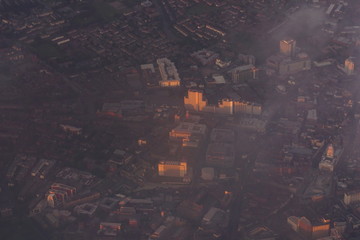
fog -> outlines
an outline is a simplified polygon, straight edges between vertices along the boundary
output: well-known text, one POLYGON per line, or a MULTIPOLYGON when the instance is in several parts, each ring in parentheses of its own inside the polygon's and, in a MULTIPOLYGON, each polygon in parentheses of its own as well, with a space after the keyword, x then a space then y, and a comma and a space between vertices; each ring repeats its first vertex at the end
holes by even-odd
POLYGON ((295 12, 285 14, 287 15, 286 20, 274 28, 269 31, 275 40, 279 40, 285 37, 291 37, 297 40, 297 41, 301 41, 305 40, 319 29, 319 28, 326 20, 326 15, 323 9, 309 8, 304 6, 295 12))

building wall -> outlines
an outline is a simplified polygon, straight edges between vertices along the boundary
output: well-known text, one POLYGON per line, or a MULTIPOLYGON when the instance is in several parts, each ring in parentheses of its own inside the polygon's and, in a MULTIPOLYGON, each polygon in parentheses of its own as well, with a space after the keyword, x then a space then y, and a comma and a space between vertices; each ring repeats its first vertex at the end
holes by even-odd
POLYGON ((217 108, 216 109, 216 113, 225 114, 230 114, 230 115, 234 114, 234 112, 233 101, 229 100, 222 100, 219 104, 217 108))
POLYGON ((345 71, 347 75, 351 75, 353 74, 355 69, 355 65, 353 61, 351 61, 353 60, 349 58, 345 60, 345 71))
POLYGON ((253 68, 255 69, 251 69, 242 71, 233 71, 231 76, 234 83, 236 83, 247 80, 252 79, 256 79, 258 75, 258 73, 257 69, 253 68))
POLYGON ((187 110, 198 111, 203 111, 203 110, 207 105, 207 100, 205 100, 202 92, 200 91, 189 90, 188 92, 188 96, 185 96, 184 99, 184 103, 185 107, 187 110))
POLYGON ((312 237, 313 239, 317 239, 323 237, 329 236, 330 226, 329 224, 323 224, 325 225, 321 225, 313 226, 312 229, 312 237))
POLYGON ((231 115, 239 113, 246 114, 250 114, 259 115, 262 113, 262 109, 261 105, 243 101, 235 101, 227 99, 222 99, 217 106, 209 105, 207 101, 204 97, 202 92, 190 90, 189 89, 188 94, 189 95, 184 97, 184 105, 187 110, 193 111, 214 113, 227 114, 231 115))
POLYGON ((359 202, 360 200, 360 192, 354 192, 350 193, 345 193, 344 196, 344 202, 347 206, 348 205, 355 202, 359 202))
POLYGON ((319 165, 319 170, 333 172, 334 170, 334 165, 328 162, 320 162, 319 165))
POLYGON ((299 226, 298 224, 299 232, 304 236, 310 238, 312 234, 312 226, 310 221, 305 217, 301 217, 299 220, 299 226))
POLYGON ((180 80, 172 80, 170 81, 161 81, 159 82, 161 87, 175 87, 180 86, 180 80))
POLYGON ((298 230, 298 226, 299 218, 294 216, 291 216, 287 218, 287 222, 294 231, 297 232, 298 230))
POLYGON ((160 86, 165 87, 170 87, 179 86, 180 84, 180 78, 174 63, 168 59, 166 58, 161 58, 156 60, 159 68, 159 73, 160 71, 162 81, 160 81, 160 86))
POLYGON ((179 177, 183 177, 186 175, 187 171, 187 163, 185 162, 160 162, 158 165, 158 170, 159 176, 179 177))
POLYGON ((288 56, 293 56, 295 54, 296 42, 295 40, 291 39, 289 40, 281 40, 280 43, 280 52, 285 55, 288 56))
POLYGON ((189 138, 191 136, 191 132, 179 132, 175 130, 172 130, 169 134, 170 139, 175 140, 180 140, 185 138, 189 138))
POLYGON ((309 59, 303 59, 305 60, 289 61, 284 61, 279 64, 279 74, 282 75, 290 74, 295 73, 300 71, 309 70, 311 69, 311 60, 309 59))

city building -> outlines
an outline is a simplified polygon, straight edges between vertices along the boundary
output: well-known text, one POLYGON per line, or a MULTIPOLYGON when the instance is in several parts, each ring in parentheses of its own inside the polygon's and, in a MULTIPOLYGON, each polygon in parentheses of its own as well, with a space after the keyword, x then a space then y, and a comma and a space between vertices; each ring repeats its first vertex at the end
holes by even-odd
POLYGON ((230 66, 231 62, 230 60, 222 60, 221 58, 217 58, 215 62, 216 65, 221 68, 225 68, 230 66))
POLYGON ((281 55, 281 54, 271 56, 267 59, 266 64, 268 68, 269 69, 274 71, 280 75, 284 75, 293 74, 302 71, 310 70, 311 68, 311 60, 307 53, 300 53, 295 56, 296 57, 291 58, 285 55, 281 55))
POLYGON ((207 127, 205 126, 207 125, 194 123, 183 122, 169 132, 169 136, 170 140, 177 140, 190 139, 191 136, 198 136, 203 137, 206 135, 207 127))
POLYGON ((85 215, 90 217, 93 216, 96 211, 98 207, 98 205, 96 204, 89 203, 86 203, 79 205, 74 208, 74 212, 78 214, 79 215, 85 215))
POLYGON ((304 217, 305 216, 299 218, 292 216, 288 218, 288 222, 292 229, 298 229, 297 233, 298 232, 303 236, 308 238, 309 239, 320 239, 318 238, 329 236, 330 229, 330 225, 328 221, 321 222, 319 221, 314 221, 314 223, 311 222, 308 218, 304 217), (297 220, 297 225, 296 223, 297 220))
POLYGON ((235 100, 227 98, 220 99, 217 105, 210 105, 201 90, 194 90, 190 89, 192 90, 188 90, 188 96, 184 96, 184 105, 186 110, 199 112, 203 112, 223 114, 227 115, 240 114, 261 115, 262 111, 262 107, 260 104, 239 99, 235 100))
POLYGON ((51 193, 46 196, 47 205, 52 208, 54 208, 61 205, 61 200, 56 197, 55 193, 51 193))
POLYGON ((208 102, 203 93, 201 90, 197 90, 189 89, 188 92, 187 96, 184 97, 184 105, 187 110, 199 112, 203 111, 203 110, 208 104, 208 102))
POLYGON ((239 121, 239 126, 241 129, 253 131, 261 133, 263 133, 266 131, 267 123, 267 122, 268 121, 255 118, 241 118, 239 121))
POLYGON ((342 154, 343 150, 342 148, 339 148, 335 150, 333 145, 331 144, 329 144, 326 149, 323 155, 319 164, 319 169, 323 171, 326 171, 333 172, 335 167, 337 164, 342 154))
POLYGON ((236 83, 243 82, 248 80, 257 79, 259 70, 252 64, 247 64, 249 65, 245 65, 239 66, 228 71, 228 73, 231 77, 232 82, 236 83))
POLYGON ((280 53, 270 56, 266 61, 267 73, 271 75, 274 72, 280 75, 287 75, 296 73, 302 71, 311 70, 311 60, 308 54, 303 52, 297 53, 296 50, 296 41, 292 39, 286 40, 280 40, 280 53))
POLYGON ((99 229, 97 233, 98 235, 111 236, 117 236, 122 228, 122 224, 121 223, 113 222, 101 222, 99 226, 99 229))
POLYGON ((46 193, 46 198, 48 205, 49 206, 53 208, 59 207, 64 205, 64 203, 72 198, 76 192, 76 188, 75 187, 59 183, 53 183, 48 191, 47 195, 46 193))
POLYGON ((158 165, 158 172, 159 176, 176 177, 184 177, 187 173, 187 164, 186 162, 172 161, 161 161, 158 165))
POLYGON ((292 229, 296 232, 298 232, 299 226, 299 218, 295 216, 291 216, 287 218, 287 222, 292 229))
POLYGON ((224 210, 218 208, 212 207, 211 207, 202 219, 201 224, 203 227, 207 228, 211 228, 218 227, 225 228, 228 224, 229 220, 228 215, 224 210))
POLYGON ((360 202, 360 191, 358 190, 354 191, 353 191, 345 193, 344 196, 343 200, 346 205, 351 205, 349 204, 360 202))
POLYGON ((286 56, 291 57, 295 55, 296 45, 296 41, 293 39, 285 39, 280 41, 280 53, 286 56))
POLYGON ((31 174, 33 177, 38 176, 42 179, 44 179, 55 164, 56 161, 54 160, 42 159, 38 161, 38 162, 33 169, 32 168, 31 174))
POLYGON ((59 183, 53 183, 50 188, 50 189, 55 190, 61 190, 66 192, 68 197, 73 197, 76 193, 76 188, 72 186, 67 185, 59 183))
POLYGON ((310 184, 308 185, 303 193, 302 197, 304 202, 320 202, 326 198, 330 197, 332 192, 334 182, 333 179, 331 172, 327 171, 319 171, 314 177, 310 184))
POLYGON ((206 164, 210 166, 219 167, 232 167, 233 164, 235 160, 235 151, 234 146, 233 144, 223 143, 210 143, 208 146, 206 154, 206 164))
POLYGON ((346 59, 344 65, 344 70, 347 75, 353 75, 355 70, 355 59, 354 57, 350 57, 346 59))
POLYGON ((201 178, 206 181, 211 181, 213 180, 215 176, 215 172, 214 168, 210 167, 205 167, 201 169, 201 178))
POLYGON ((230 129, 226 129, 214 128, 211 132, 210 138, 211 142, 219 142, 230 143, 234 143, 235 141, 235 133, 234 131, 230 129))
POLYGON ((214 64, 216 59, 219 57, 219 54, 218 54, 206 49, 202 49, 202 50, 197 51, 191 54, 192 58, 193 57, 203 65, 207 65, 214 64))
POLYGON ((10 179, 13 178, 18 179, 22 179, 29 170, 34 164, 36 162, 36 158, 34 157, 29 156, 21 154, 17 154, 14 160, 9 167, 6 174, 6 177, 10 179))
POLYGON ((238 56, 238 58, 242 63, 251 65, 255 65, 255 57, 253 55, 249 55, 243 54, 240 53, 238 56))
POLYGON ((159 85, 162 87, 175 87, 180 86, 180 77, 178 73, 177 69, 174 63, 168 59, 166 58, 159 58, 161 59, 157 59, 157 62, 161 76, 161 81, 159 81, 159 85))

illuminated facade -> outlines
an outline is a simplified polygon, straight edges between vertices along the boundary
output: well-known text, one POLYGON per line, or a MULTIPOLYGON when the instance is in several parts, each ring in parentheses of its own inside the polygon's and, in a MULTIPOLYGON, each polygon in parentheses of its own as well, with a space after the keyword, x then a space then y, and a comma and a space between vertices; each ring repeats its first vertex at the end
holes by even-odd
POLYGON ((184 177, 187 173, 187 164, 186 162, 168 161, 163 161, 158 164, 158 172, 159 176, 178 177, 184 177))
POLYGON ((323 237, 325 237, 329 235, 330 228, 330 224, 321 224, 319 225, 313 225, 312 228, 312 237, 313 239, 317 239, 323 237))
POLYGON ((288 39, 284 40, 281 40, 280 43, 280 53, 286 56, 294 56, 295 52, 296 45, 296 41, 293 39, 288 39))
POLYGON ((190 111, 203 112, 217 113, 221 114, 232 115, 240 113, 245 114, 260 115, 262 111, 262 106, 259 104, 246 101, 227 99, 223 99, 219 101, 217 105, 209 105, 207 100, 203 94, 203 92, 198 90, 188 90, 188 96, 184 96, 184 105, 186 109, 190 111))
POLYGON ((355 70, 355 65, 354 58, 352 57, 350 57, 346 59, 345 62, 344 66, 344 70, 347 75, 353 75, 355 70))
POLYGON ((307 218, 303 216, 299 218, 294 216, 290 216, 287 220, 288 223, 293 230, 300 233, 303 236, 308 238, 306 239, 318 239, 324 237, 329 236, 330 226, 329 220, 327 220, 323 219, 322 221, 318 221, 316 222, 318 223, 314 224, 307 218))
POLYGON ((175 87, 180 86, 180 78, 176 68, 175 64, 168 59, 166 58, 159 58, 161 59, 157 59, 157 62, 161 76, 161 81, 159 81, 160 86, 163 87, 175 87))
POLYGON ((319 169, 323 171, 326 171, 333 172, 335 167, 337 164, 339 160, 343 150, 344 149, 338 148, 335 152, 334 147, 332 144, 329 144, 326 149, 325 153, 323 155, 321 160, 319 164, 319 169))
POLYGON ((196 111, 203 111, 203 110, 207 105, 208 103, 206 99, 203 95, 203 93, 202 91, 194 90, 190 90, 192 89, 188 90, 188 96, 185 96, 184 99, 184 103, 185 107, 187 110, 196 111))
POLYGON ((53 208, 63 206, 64 203, 73 197, 76 192, 76 188, 74 187, 59 183, 55 183, 51 185, 51 186, 46 197, 48 205, 49 206, 53 208))

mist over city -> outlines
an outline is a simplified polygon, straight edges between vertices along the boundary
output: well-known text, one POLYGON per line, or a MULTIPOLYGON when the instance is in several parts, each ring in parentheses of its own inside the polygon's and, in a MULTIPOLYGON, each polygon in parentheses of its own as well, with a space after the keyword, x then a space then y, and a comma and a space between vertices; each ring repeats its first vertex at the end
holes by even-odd
POLYGON ((360 1, 356 0, 0 0, 0 240, 360 240, 360 235, 360 61, 360 1))

